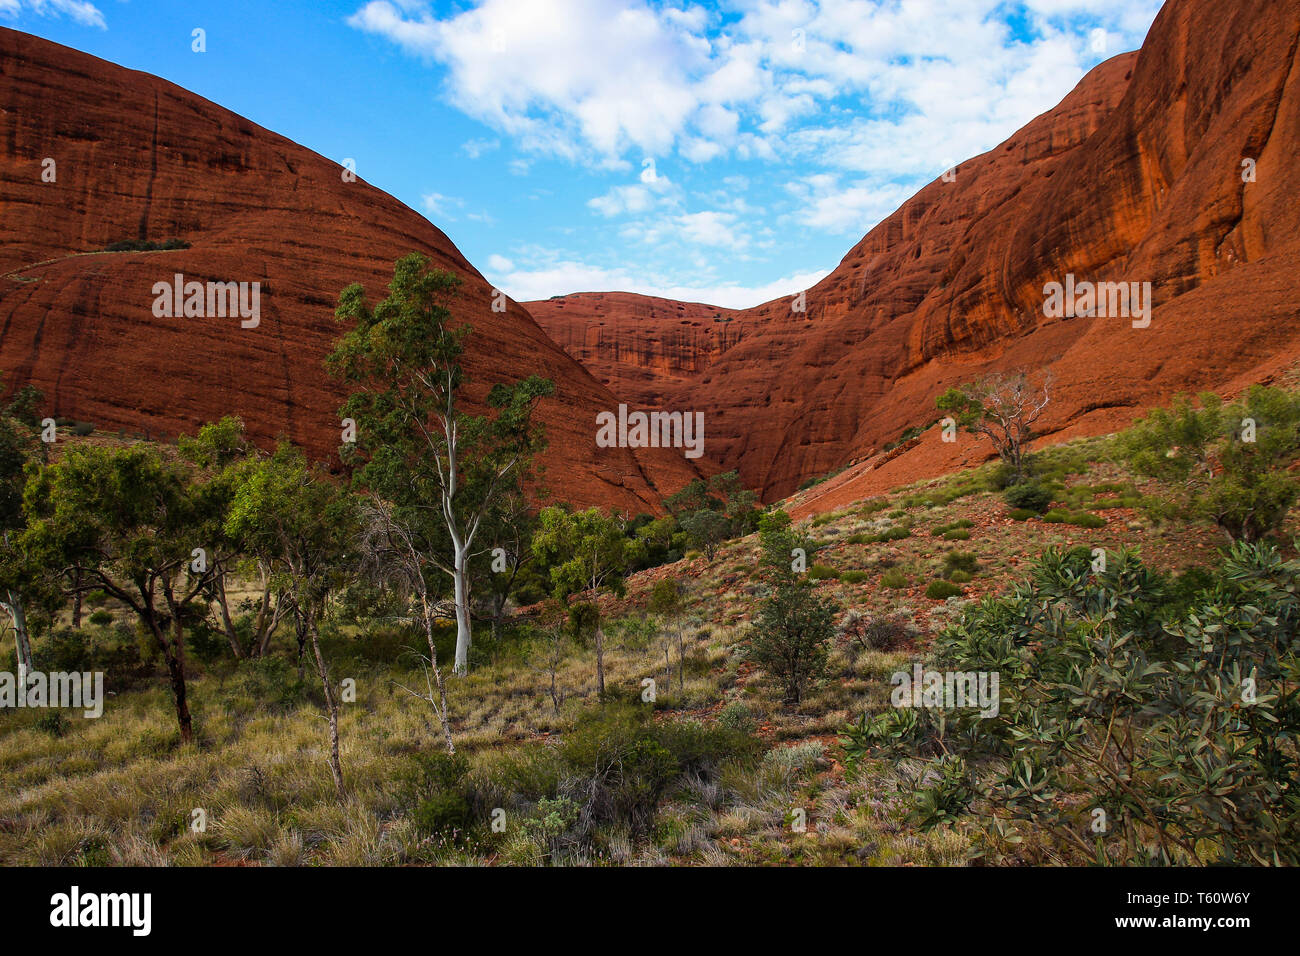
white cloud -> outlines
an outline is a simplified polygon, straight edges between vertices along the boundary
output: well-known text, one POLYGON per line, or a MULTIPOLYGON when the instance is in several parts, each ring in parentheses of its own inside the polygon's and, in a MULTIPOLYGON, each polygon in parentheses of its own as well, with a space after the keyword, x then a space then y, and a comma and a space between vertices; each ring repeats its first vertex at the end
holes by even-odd
POLYGON ((498 149, 501 142, 497 139, 475 138, 477 139, 471 139, 462 144, 461 150, 472 159, 477 159, 485 153, 498 149))
POLYGON ((87 0, 0 0, 0 16, 17 18, 25 10, 40 16, 66 16, 83 25, 107 29, 105 18, 101 11, 92 3, 87 0))
POLYGON ((787 189, 799 199, 794 215, 795 219, 806 226, 832 233, 860 237, 893 212, 914 192, 912 187, 889 183, 874 185, 861 181, 845 187, 840 186, 837 177, 825 174, 817 174, 787 185, 787 189))
POLYGON ((459 207, 464 205, 462 200, 435 192, 429 192, 422 196, 421 201, 424 212, 431 219, 435 217, 454 221, 454 217, 450 215, 449 207, 454 206, 459 207))
POLYGON ((530 269, 519 269, 500 276, 500 287, 518 301, 527 301, 584 291, 625 291, 684 301, 707 303, 728 309, 748 308, 779 297, 790 296, 810 287, 827 275, 827 271, 792 274, 768 283, 750 286, 705 280, 697 282, 680 282, 642 270, 601 268, 571 259, 561 259, 530 269))
POLYGON ((729 213, 714 211, 706 211, 678 216, 674 221, 685 241, 701 245, 720 246, 735 249, 742 248, 749 242, 743 234, 739 235, 735 232, 736 217, 729 213))
POLYGON ((666 177, 658 173, 652 160, 646 160, 637 183, 613 186, 606 193, 588 200, 587 206, 604 217, 612 217, 620 215, 645 213, 659 206, 675 206, 680 202, 681 190, 666 177))
POLYGON ((426 4, 408 0, 369 0, 347 22, 444 66, 447 96, 462 110, 518 141, 522 148, 610 167, 632 151, 661 156, 673 151, 698 164, 731 154, 773 160, 783 155, 788 136, 847 133, 830 158, 845 168, 876 168, 891 155, 905 159, 946 149, 962 158, 983 151, 1061 99, 1098 53, 1091 48, 1093 30, 1104 31, 1110 54, 1138 45, 1161 0, 1019 0, 1030 33, 1014 35, 1007 18, 1017 5, 996 0, 734 0, 711 12, 695 5, 667 9, 638 0, 483 0, 472 8, 440 18, 426 4), (849 111, 849 128, 820 119, 833 104, 849 111))
POLYGON ((489 269, 496 273, 507 273, 514 269, 514 263, 510 259, 498 254, 493 254, 489 256, 487 263, 489 269))

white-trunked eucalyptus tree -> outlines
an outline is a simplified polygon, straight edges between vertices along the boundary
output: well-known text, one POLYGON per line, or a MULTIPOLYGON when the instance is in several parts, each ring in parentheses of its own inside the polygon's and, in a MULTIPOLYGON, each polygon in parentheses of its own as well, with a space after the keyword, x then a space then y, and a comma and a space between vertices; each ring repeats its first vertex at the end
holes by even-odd
MULTIPOLYGON (((421 556, 420 573, 431 566, 450 578, 457 628, 454 673, 465 674, 472 637, 468 567, 483 523, 507 492, 520 486, 545 439, 541 426, 532 420, 536 403, 555 389, 551 382, 535 375, 511 384, 494 383, 487 396, 487 415, 471 415, 462 407, 466 377, 460 362, 469 326, 452 326, 453 317, 446 304, 461 282, 454 274, 431 268, 426 257, 414 252, 397 261, 386 299, 371 308, 359 283, 343 290, 336 316, 350 326, 326 362, 331 371, 354 389, 340 413, 355 429, 355 441, 345 441, 340 455, 354 470, 354 481, 391 505, 390 519, 405 530, 421 556)), ((429 594, 439 593, 426 579, 423 590, 429 594)))

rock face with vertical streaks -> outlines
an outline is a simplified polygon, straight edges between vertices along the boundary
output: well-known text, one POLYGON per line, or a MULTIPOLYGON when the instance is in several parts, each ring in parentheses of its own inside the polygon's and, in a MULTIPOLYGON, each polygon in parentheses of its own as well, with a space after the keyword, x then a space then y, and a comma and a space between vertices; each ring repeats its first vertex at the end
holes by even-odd
MULTIPOLYGON (((593 334, 594 313, 536 307, 543 326, 617 391, 628 386, 669 406, 705 410, 711 456, 720 467, 735 468, 770 500, 788 494, 807 478, 868 460, 909 428, 935 421, 934 397, 985 372, 1021 368, 1052 371, 1056 394, 1041 430, 1060 436, 1113 430, 1181 390, 1230 390, 1270 378, 1300 355, 1300 192, 1293 165, 1300 150, 1300 0, 1239 0, 1229 17, 1216 0, 1169 0, 1140 51, 1112 58, 1092 70, 1066 99, 989 152, 959 165, 954 179, 930 183, 859 242, 827 278, 806 292, 807 313, 792 312, 789 297, 727 314, 740 332, 719 354, 707 339, 694 343, 701 354, 674 354, 671 375, 653 350, 600 347, 611 328, 622 329, 618 341, 661 342, 675 322, 673 304, 619 295, 627 310, 605 309, 593 334), (1136 329, 1128 316, 1054 317, 1044 314, 1045 287, 1069 277, 1088 282, 1151 283, 1154 308, 1149 327, 1136 329), (675 370, 704 366, 690 378, 675 370)), ((969 447, 941 446, 931 430, 917 449, 889 463, 891 484, 936 474, 969 460, 969 447)), ((826 508, 873 489, 872 469, 850 469, 826 508)))

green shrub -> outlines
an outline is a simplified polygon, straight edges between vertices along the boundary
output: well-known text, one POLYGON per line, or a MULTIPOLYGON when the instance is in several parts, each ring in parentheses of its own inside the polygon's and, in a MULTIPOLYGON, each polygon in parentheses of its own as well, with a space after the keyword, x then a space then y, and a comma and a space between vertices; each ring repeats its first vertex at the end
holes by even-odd
POLYGON ((36 669, 48 672, 66 672, 92 670, 92 644, 90 636, 85 631, 69 627, 59 627, 49 633, 41 644, 34 648, 33 653, 36 669))
POLYGON ((69 725, 63 713, 57 709, 46 711, 36 720, 34 725, 36 729, 46 733, 55 738, 62 738, 67 732, 69 725))
POLYGON ((925 593, 927 598, 938 600, 946 599, 963 593, 962 588, 954 584, 949 581, 940 579, 930 582, 926 589, 925 593))
POLYGON ((1072 515, 1066 519, 1066 523, 1076 526, 1088 528, 1101 528, 1106 526, 1105 519, 1097 515, 1084 512, 1072 515))
POLYGON ((1007 512, 1007 517, 1015 521, 1025 521, 1038 516, 1037 512, 1032 511, 1025 509, 1013 509, 1007 512))
POLYGON ((974 578, 970 572, 962 570, 954 570, 948 576, 948 580, 955 584, 963 584, 968 583, 974 578))
POLYGON ((720 711, 718 717, 719 724, 727 729, 748 734, 752 731, 755 725, 755 719, 752 711, 744 702, 736 701, 729 704, 720 711))
POLYGON ((1000 707, 996 719, 981 719, 969 710, 948 714, 942 723, 923 710, 866 715, 845 739, 845 759, 852 764, 868 753, 947 755, 980 772, 946 774, 936 765, 953 799, 936 815, 934 796, 917 793, 916 813, 928 827, 952 818, 974 803, 998 808, 980 852, 996 863, 1007 838, 1031 828, 1037 848, 1015 842, 1015 859, 1112 865, 1300 865, 1300 793, 1295 786, 1300 760, 1293 742, 1300 731, 1300 667, 1295 643, 1300 634, 1300 560, 1286 560, 1271 544, 1237 543, 1213 569, 1172 577, 1150 570, 1130 550, 1109 555, 1105 571, 1092 571, 1087 548, 1048 549, 1013 592, 971 605, 935 646, 935 658, 945 669, 1000 673, 1000 707), (1079 837, 1090 833, 1097 809, 1105 810, 1105 838, 1079 837))
POLYGON ((1010 485, 1003 493, 1003 500, 1013 509, 1025 510, 1040 513, 1047 511, 1053 501, 1053 490, 1037 481, 1032 480, 1010 485))
POLYGON ((585 647, 595 632, 600 620, 599 607, 593 602, 576 602, 569 607, 567 623, 567 632, 579 645, 585 647))
POLYGON ((758 744, 740 730, 720 726, 708 728, 691 721, 656 723, 649 708, 636 702, 619 700, 586 709, 564 737, 557 754, 562 769, 556 780, 566 780, 573 792, 560 795, 582 795, 584 816, 596 823, 621 826, 636 834, 647 832, 661 800, 676 783, 689 776, 711 777, 725 759, 752 757, 758 744))
POLYGON ((848 640, 851 646, 856 646, 864 650, 881 651, 892 651, 907 643, 910 637, 909 627, 903 617, 883 615, 869 617, 855 610, 850 610, 840 625, 840 631, 848 640))
POLYGON ((943 536, 944 540, 952 541, 963 540, 969 540, 971 536, 970 530, 965 529, 956 529, 946 532, 943 536))
POLYGON ((462 753, 451 754, 441 751, 417 754, 407 777, 409 792, 414 801, 413 818, 417 831, 423 836, 466 834, 473 828, 473 802, 466 783, 470 768, 468 760, 462 753))
POLYGON ((1118 439, 1120 454, 1136 472, 1162 480, 1176 508, 1188 516, 1210 519, 1232 540, 1253 541, 1278 529, 1300 494, 1300 483, 1287 470, 1300 456, 1300 394, 1257 385, 1250 388, 1241 401, 1228 406, 1214 393, 1201 394, 1199 409, 1185 396, 1179 396, 1171 409, 1156 409, 1118 439))
POLYGON ((102 627, 112 623, 114 619, 112 613, 101 608, 95 610, 90 614, 88 619, 91 624, 102 627))
POLYGON ((304 677, 300 679, 294 667, 283 657, 274 655, 241 661, 237 673, 238 684, 251 696, 258 700, 273 713, 287 713, 302 704, 306 700, 311 683, 304 677))
POLYGON ((881 584, 884 588, 897 589, 908 588, 911 584, 911 578, 902 568, 890 568, 882 575, 881 584))
POLYGON ((840 573, 839 580, 845 583, 854 584, 861 583, 869 579, 870 575, 866 571, 858 570, 848 570, 840 573))
POLYGON ((950 579, 954 572, 961 571, 971 575, 979 569, 978 557, 974 553, 955 550, 944 554, 944 575, 950 579))
POLYGON ((1060 509, 1054 509, 1041 516, 1042 520, 1047 523, 1064 523, 1070 518, 1070 513, 1060 509))
POLYGON ((876 536, 876 540, 883 543, 905 539, 911 536, 911 529, 900 524, 890 528, 876 536))
POLYGON ((954 530, 968 529, 974 527, 974 521, 964 518, 950 523, 938 526, 931 532, 932 536, 943 536, 954 530))
POLYGON ((111 243, 103 249, 107 252, 166 251, 189 248, 189 243, 177 238, 171 238, 161 241, 134 239, 122 240, 111 243))
POLYGON ((840 577, 840 572, 829 566, 821 564, 814 564, 807 572, 807 577, 814 581, 828 579, 835 579, 840 577))

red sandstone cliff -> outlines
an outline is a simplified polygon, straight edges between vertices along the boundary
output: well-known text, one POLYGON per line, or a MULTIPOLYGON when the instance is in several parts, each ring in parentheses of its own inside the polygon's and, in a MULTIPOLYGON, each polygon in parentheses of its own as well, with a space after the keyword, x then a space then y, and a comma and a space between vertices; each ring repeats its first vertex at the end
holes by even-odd
POLYGON ((465 362, 477 397, 492 383, 537 372, 556 381, 557 394, 540 409, 552 442, 544 462, 548 487, 561 499, 637 511, 656 510, 662 497, 689 480, 696 470, 678 451, 598 449, 594 443, 596 413, 616 407, 616 398, 550 340, 518 303, 493 313, 491 287, 440 230, 400 202, 361 181, 344 182, 340 166, 158 77, 129 70, 26 34, 0 28, 0 369, 9 388, 29 381, 44 390, 52 414, 96 423, 102 429, 143 429, 172 436, 225 414, 240 414, 254 437, 269 442, 282 433, 324 458, 337 448, 342 390, 323 371, 322 362, 339 330, 332 316, 339 291, 359 280, 373 299, 381 296, 397 257, 416 249, 464 279, 454 313, 474 327, 465 362), (261 325, 242 330, 238 319, 154 317, 152 286, 178 272, 188 280, 261 282, 261 325), (189 241, 191 248, 169 252, 109 253, 98 251, 121 239, 189 241), (54 160, 55 182, 42 181, 46 158, 54 160))
POLYGON ((706 368, 743 335, 744 327, 735 310, 621 292, 577 293, 524 304, 550 337, 620 398, 637 407, 655 407, 663 403, 669 386, 707 380, 706 368))
MULTIPOLYGON (((1095 68, 1058 107, 1030 123, 997 148, 960 165, 954 182, 932 182, 859 242, 827 278, 807 292, 807 313, 791 313, 789 296, 730 315, 742 335, 705 359, 680 351, 666 364, 707 366, 690 379, 664 374, 665 360, 644 349, 620 353, 617 369, 598 329, 593 349, 591 317, 570 306, 564 321, 583 330, 565 332, 554 309, 539 309, 539 322, 603 378, 639 397, 658 395, 667 407, 705 410, 709 457, 773 498, 790 493, 803 479, 868 458, 910 426, 933 422, 936 394, 986 371, 1019 367, 1052 370, 1056 395, 1041 429, 1061 436, 1112 430, 1180 390, 1233 389, 1268 377, 1300 355, 1300 194, 1293 167, 1300 144, 1300 73, 1296 66, 1300 0, 1237 0, 1229 17, 1217 0, 1169 0, 1140 51, 1111 59, 1095 68), (1063 281, 1068 273, 1092 281, 1152 282, 1155 306, 1150 328, 1137 329, 1125 318, 1046 318, 1043 285, 1063 281), (1254 182, 1243 181, 1243 160, 1254 160, 1254 182)), ((910 478, 933 475, 972 459, 970 445, 940 445, 934 432, 883 469, 855 467, 821 491, 823 508, 910 478)), ((634 327, 634 341, 659 342, 674 323, 672 304, 657 302, 651 310, 600 315, 608 328, 634 327)))

